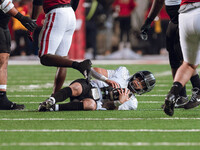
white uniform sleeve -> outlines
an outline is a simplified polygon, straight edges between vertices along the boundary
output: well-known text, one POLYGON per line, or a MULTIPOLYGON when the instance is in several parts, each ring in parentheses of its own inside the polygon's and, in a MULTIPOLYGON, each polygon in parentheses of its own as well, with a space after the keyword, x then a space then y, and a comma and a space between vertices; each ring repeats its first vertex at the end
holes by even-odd
POLYGON ((6 13, 14 7, 14 6, 11 0, 4 0, 3 2, 1 1, 2 2, 0 6, 0 9, 5 13, 6 13))
POLYGON ((136 110, 138 106, 138 102, 134 95, 133 94, 130 98, 130 100, 126 101, 126 102, 119 106, 118 110, 136 110))

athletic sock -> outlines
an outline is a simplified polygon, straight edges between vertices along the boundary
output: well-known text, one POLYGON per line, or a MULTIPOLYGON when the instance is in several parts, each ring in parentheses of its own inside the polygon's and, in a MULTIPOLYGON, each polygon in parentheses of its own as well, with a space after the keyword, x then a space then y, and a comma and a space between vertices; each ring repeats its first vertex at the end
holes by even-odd
POLYGON ((170 90, 170 93, 176 95, 174 96, 178 96, 183 87, 181 83, 179 82, 174 82, 173 85, 170 90))
POLYGON ((186 87, 184 86, 181 90, 179 94, 180 96, 187 97, 186 91, 186 87))
POLYGON ((11 109, 11 107, 13 104, 13 102, 9 101, 6 95, 6 91, 0 91, 0 110, 7 110, 11 109))
POLYGON ((68 102, 70 103, 60 104, 58 105, 59 109, 59 111, 65 111, 80 110, 84 110, 83 103, 84 102, 68 102))
POLYGON ((50 96, 53 97, 54 97, 56 102, 57 104, 57 102, 61 102, 72 96, 72 91, 70 87, 66 87, 62 89, 55 93, 50 96))
POLYGON ((198 74, 197 74, 193 76, 192 76, 190 80, 192 84, 193 88, 198 87, 200 90, 200 79, 198 74))

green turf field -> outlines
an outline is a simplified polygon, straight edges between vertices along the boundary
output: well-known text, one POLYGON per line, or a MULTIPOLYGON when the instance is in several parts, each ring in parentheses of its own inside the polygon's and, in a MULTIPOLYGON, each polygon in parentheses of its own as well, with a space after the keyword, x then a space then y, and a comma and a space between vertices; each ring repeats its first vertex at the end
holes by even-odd
MULTIPOLYGON (((165 96, 172 84, 172 80, 169 65, 123 65, 129 69, 131 74, 140 70, 148 70, 154 73, 157 83, 153 91, 137 97, 139 102, 139 106, 137 111, 79 111, 57 112, 37 112, 38 104, 43 101, 51 94, 55 71, 55 67, 47 67, 39 65, 23 65, 10 65, 8 69, 8 96, 10 100, 18 103, 22 103, 26 105, 26 109, 22 111, 0 111, 0 150, 7 150, 11 149, 20 150, 29 150, 42 149, 55 150, 68 149, 73 150, 77 149, 86 150, 120 150, 131 149, 141 150, 139 149, 162 150, 177 149, 184 150, 199 149, 200 145, 200 109, 196 108, 191 110, 176 109, 173 117, 166 116, 160 107, 164 100, 165 96)), ((77 71, 69 68, 65 86, 66 86, 73 80, 83 76, 77 71)), ((120 65, 94 65, 97 67, 103 67, 107 69, 115 69, 120 65)), ((191 97, 191 85, 187 84, 187 94, 191 97)))

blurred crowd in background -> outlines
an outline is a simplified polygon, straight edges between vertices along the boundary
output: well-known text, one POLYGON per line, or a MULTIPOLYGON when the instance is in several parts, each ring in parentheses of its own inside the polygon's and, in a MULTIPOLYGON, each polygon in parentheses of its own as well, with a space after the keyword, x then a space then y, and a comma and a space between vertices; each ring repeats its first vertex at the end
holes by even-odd
MULTIPOLYGON (((136 59, 143 55, 166 54, 165 36, 166 28, 168 24, 169 18, 165 11, 164 6, 163 8, 152 24, 152 28, 148 34, 148 40, 144 41, 140 39, 140 29, 146 18, 152 3, 152 0, 107 0, 106 3, 102 3, 95 0, 80 0, 79 6, 76 12, 77 18, 77 28, 74 34, 73 41, 71 49, 74 51, 73 55, 69 53, 70 57, 76 59, 81 59, 85 58, 94 59, 136 59), (82 38, 81 41, 81 51, 75 46, 77 42, 76 38, 80 38, 80 33, 82 38), (78 17, 79 13, 83 15, 82 17, 78 17), (81 30, 80 26, 82 26, 82 32, 81 30)), ((9 22, 9 26, 12 38, 11 50, 12 48, 11 56, 37 56, 38 52, 38 39, 39 33, 43 25, 45 16, 43 12, 38 18, 37 22, 38 28, 34 32, 33 37, 34 41, 29 40, 28 37, 27 31, 19 21, 14 18, 9 22)), ((30 16, 32 11, 32 0, 13 0, 14 3, 19 12, 21 12, 23 15, 30 16)))

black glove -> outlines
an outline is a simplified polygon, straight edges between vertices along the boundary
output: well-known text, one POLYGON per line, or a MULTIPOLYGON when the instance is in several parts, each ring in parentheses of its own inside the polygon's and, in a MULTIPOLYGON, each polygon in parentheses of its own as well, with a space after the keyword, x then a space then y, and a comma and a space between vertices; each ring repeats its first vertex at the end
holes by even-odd
POLYGON ((37 24, 28 17, 24 16, 19 12, 18 11, 17 15, 13 16, 20 21, 29 31, 33 32, 37 26, 37 24))
POLYGON ((147 18, 144 24, 141 28, 141 31, 140 36, 142 40, 147 40, 148 39, 148 35, 147 34, 150 28, 151 28, 151 24, 153 20, 154 19, 148 18, 147 18))

